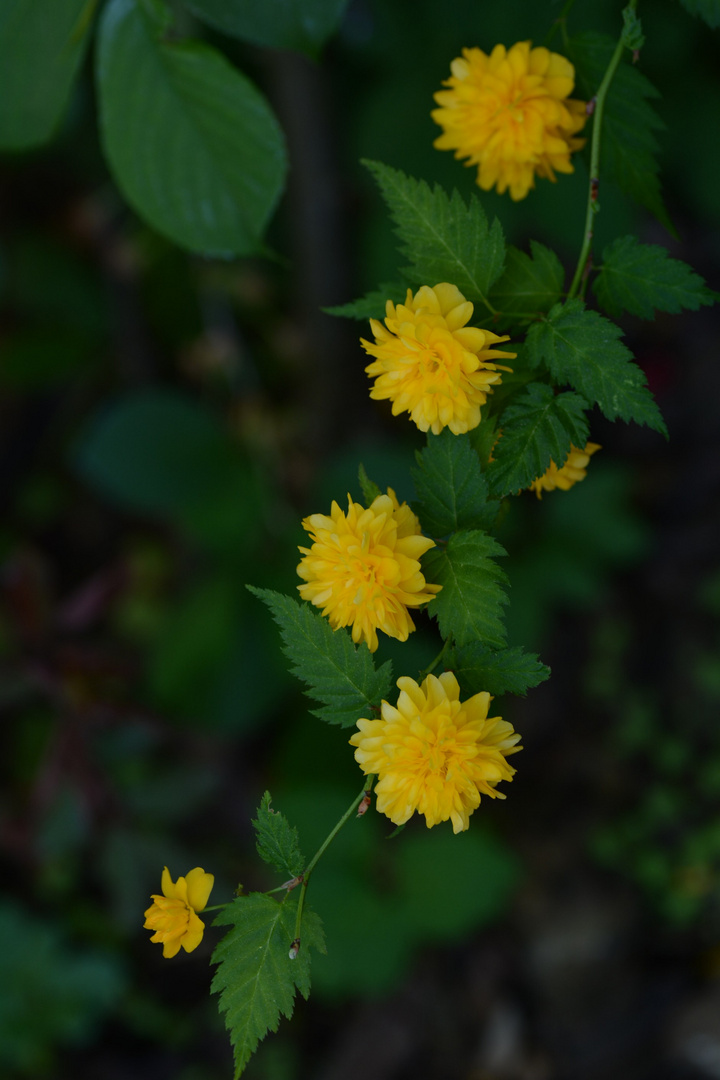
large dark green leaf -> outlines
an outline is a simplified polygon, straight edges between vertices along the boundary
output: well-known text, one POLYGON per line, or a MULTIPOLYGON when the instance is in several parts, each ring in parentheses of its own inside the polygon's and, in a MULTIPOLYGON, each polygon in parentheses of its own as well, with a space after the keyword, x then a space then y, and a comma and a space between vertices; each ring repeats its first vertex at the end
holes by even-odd
POLYGON ((720 27, 720 0, 680 0, 687 11, 702 18, 711 27, 716 28, 720 27))
POLYGON ((347 0, 185 0, 188 6, 202 19, 227 34, 271 47, 296 49, 314 55, 340 22, 347 0))
POLYGON ((51 137, 66 107, 73 82, 84 53, 96 0, 54 0, 44 3, 33 0, 3 0, 0 7, 0 148, 16 150, 23 149, 43 143, 51 137))
POLYGON ((503 314, 523 315, 546 311, 560 299, 564 280, 564 270, 556 254, 550 249, 531 239, 530 244, 530 255, 512 246, 507 247, 505 270, 491 290, 490 298, 494 307, 503 314))
POLYGON ((501 647, 505 645, 506 632, 503 622, 503 606, 508 602, 503 586, 508 577, 493 559, 507 554, 494 538, 479 530, 454 532, 446 545, 431 550, 423 557, 423 567, 427 581, 443 585, 442 589, 428 606, 429 613, 437 617, 443 638, 452 637, 459 646, 478 640, 494 647, 501 647))
POLYGON ((592 286, 599 303, 611 316, 616 317, 624 310, 646 319, 653 319, 655 309, 676 314, 683 309, 697 310, 700 306, 714 304, 717 297, 706 286, 702 278, 686 264, 670 257, 666 249, 657 245, 641 244, 631 235, 616 240, 603 251, 601 269, 592 286))
POLYGON ((103 143, 115 178, 127 200, 153 226, 185 248, 209 255, 249 254, 260 249, 260 239, 281 192, 286 168, 283 137, 275 116, 261 93, 217 51, 196 41, 172 41, 163 39, 164 23, 155 21, 134 0, 110 0, 101 23, 97 63, 97 78, 103 143))
POLYGON ((499 503, 489 499, 488 483, 481 469, 479 457, 467 437, 453 435, 447 427, 439 436, 429 435, 426 448, 417 454, 417 467, 411 471, 419 499, 414 507, 420 518, 424 530, 428 535, 440 537, 462 529, 490 529, 498 515, 499 503))

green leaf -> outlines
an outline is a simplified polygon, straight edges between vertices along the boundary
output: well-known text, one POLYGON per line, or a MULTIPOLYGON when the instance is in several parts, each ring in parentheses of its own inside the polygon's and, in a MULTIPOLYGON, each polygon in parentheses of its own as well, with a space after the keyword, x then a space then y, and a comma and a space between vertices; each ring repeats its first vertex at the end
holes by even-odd
POLYGON ((555 380, 572 385, 590 402, 596 402, 608 419, 634 420, 666 435, 667 429, 652 395, 646 386, 644 373, 633 361, 630 352, 619 340, 622 335, 620 328, 595 312, 586 310, 581 300, 575 299, 563 305, 558 304, 549 313, 547 319, 531 326, 526 341, 528 352, 534 364, 545 362, 555 380))
POLYGON ((547 311, 560 299, 564 282, 564 270, 556 254, 552 250, 531 239, 530 243, 531 255, 509 245, 506 251, 505 270, 490 292, 490 302, 502 314, 527 314, 547 311))
POLYGON ((434 285, 445 281, 456 285, 468 300, 485 304, 490 288, 503 271, 505 248, 502 228, 497 218, 490 224, 478 198, 472 194, 467 205, 455 189, 450 197, 438 184, 432 190, 427 183, 407 176, 400 171, 378 162, 364 161, 376 180, 392 217, 399 240, 401 254, 410 260, 410 266, 402 272, 419 285, 434 285))
POLYGON ((21 150, 41 144, 51 137, 65 111, 73 84, 87 45, 96 0, 55 0, 41 6, 34 0, 6 0, 0 7, 0 69, 2 73, 2 92, 0 96, 0 148, 12 150, 21 150))
POLYGON ((212 925, 232 927, 215 949, 211 961, 219 965, 210 989, 220 995, 219 1008, 225 1019, 234 1051, 236 1080, 240 1076, 259 1043, 268 1031, 277 1031, 281 1015, 289 1019, 292 1015, 296 989, 307 999, 310 988, 310 947, 325 952, 321 920, 304 905, 300 936, 301 948, 293 961, 288 955, 295 933, 297 898, 291 894, 281 903, 264 894, 254 893, 236 899, 218 914, 212 925))
POLYGON ((635 10, 630 4, 622 11, 623 25, 623 31, 622 40, 625 47, 634 52, 639 51, 643 46, 646 40, 642 30, 642 23, 635 10))
POLYGON ((365 501, 368 506, 378 497, 382 494, 380 489, 377 484, 370 480, 364 466, 361 462, 358 471, 358 478, 365 501))
POLYGON ((459 648, 451 649, 445 661, 445 667, 455 674, 464 695, 472 695, 485 691, 494 696, 510 693, 524 696, 527 690, 536 686, 550 678, 550 669, 540 662, 536 654, 524 652, 523 648, 517 646, 497 651, 490 650, 480 643, 474 642, 459 648))
POLYGON ((365 643, 355 646, 345 629, 333 630, 328 621, 308 603, 301 603, 275 591, 248 586, 249 590, 267 605, 280 628, 285 654, 291 662, 291 672, 307 684, 307 694, 324 705, 312 713, 327 722, 344 727, 354 726, 358 718, 370 715, 390 693, 392 665, 389 661, 376 670, 372 656, 365 643))
POLYGON ((720 27, 720 0, 681 0, 681 2, 688 12, 694 15, 701 17, 710 27, 716 28, 720 27))
POLYGON ((395 304, 404 302, 407 292, 407 285, 396 283, 381 284, 378 289, 371 291, 361 298, 344 304, 322 309, 324 312, 333 316, 351 318, 364 321, 374 318, 382 321, 385 317, 387 300, 392 300, 395 304))
POLYGON ((317 55, 318 49, 336 29, 343 15, 348 0, 264 0, 260 3, 256 0, 185 0, 188 7, 204 21, 229 35, 274 48, 299 50, 313 56, 317 55))
POLYGON ((467 437, 454 435, 446 428, 439 436, 429 435, 426 448, 416 454, 417 468, 411 470, 418 498, 414 507, 427 534, 437 538, 459 530, 476 528, 489 529, 494 524, 499 507, 498 501, 489 501, 488 484, 481 469, 478 456, 467 437))
POLYGON ((210 255, 251 254, 261 249, 260 239, 282 190, 286 168, 284 138, 271 108, 256 87, 215 50, 199 42, 162 40, 155 24, 133 0, 110 0, 101 19, 97 61, 97 79, 102 140, 114 176, 127 201, 157 230, 189 250, 210 255))
POLYGON ((701 306, 714 304, 716 297, 706 286, 702 278, 686 264, 671 257, 664 247, 639 243, 632 235, 617 239, 604 250, 600 270, 592 286, 599 304, 612 316, 617 317, 624 310, 646 319, 653 319, 655 309, 676 314, 683 309, 696 310, 701 306))
POLYGON ((257 819, 252 822, 257 834, 257 851, 261 858, 289 878, 297 877, 304 870, 305 860, 299 848, 299 836, 296 828, 291 826, 283 814, 272 809, 270 793, 266 791, 259 806, 257 819))
POLYGON ((580 449, 584 447, 588 436, 588 425, 585 417, 586 401, 576 393, 568 392, 555 395, 551 387, 541 383, 531 383, 501 415, 502 434, 493 451, 494 460, 489 465, 487 474, 493 493, 502 496, 523 490, 546 471, 552 459, 559 466, 566 460, 572 443, 580 449))
MULTIPOLYGON (((676 232, 661 198, 657 159, 659 145, 654 133, 665 127, 649 101, 660 96, 651 82, 629 62, 621 61, 609 88, 605 103, 601 149, 599 198, 602 203, 602 183, 607 179, 618 185, 625 193, 647 208, 674 236, 676 232)), ((568 53, 576 69, 576 95, 590 100, 597 91, 616 45, 615 41, 606 35, 588 31, 572 39, 568 53)))
POLYGON ((464 645, 472 641, 479 640, 495 647, 502 647, 505 643, 506 632, 503 623, 503 606, 508 602, 503 586, 508 577, 492 559, 507 554, 494 538, 478 530, 458 532, 451 536, 446 546, 433 549, 423 557, 423 567, 426 579, 430 582, 442 585, 442 589, 428 606, 429 613, 437 617, 443 639, 453 635, 456 644, 464 645))

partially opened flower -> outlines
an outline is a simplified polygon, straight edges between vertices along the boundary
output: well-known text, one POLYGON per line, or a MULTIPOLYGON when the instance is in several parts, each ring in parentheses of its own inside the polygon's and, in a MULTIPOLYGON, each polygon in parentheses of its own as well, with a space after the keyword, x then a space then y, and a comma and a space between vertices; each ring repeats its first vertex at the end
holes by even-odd
POLYGON ((569 490, 574 484, 585 479, 587 466, 591 456, 602 447, 592 442, 588 442, 582 451, 571 444, 570 452, 564 464, 560 468, 552 461, 544 474, 533 482, 528 490, 535 491, 538 498, 542 498, 542 492, 558 489, 565 491, 569 490))
POLYGON ((480 803, 481 795, 505 798, 496 788, 499 781, 511 781, 515 771, 505 759, 522 748, 516 744, 521 740, 510 724, 499 717, 487 717, 491 694, 482 692, 461 703, 458 681, 450 671, 437 677, 429 675, 420 686, 411 678, 403 677, 396 682, 400 692, 396 707, 382 701, 382 719, 359 719, 357 725, 359 730, 349 741, 356 748, 355 757, 365 775, 377 775, 379 779, 375 789, 378 809, 397 825, 405 824, 415 811, 425 816, 428 828, 450 819, 455 833, 467 830, 470 816, 480 803))
POLYGON ((509 338, 490 331, 466 326, 473 313, 473 306, 454 284, 440 283, 433 287, 422 286, 415 295, 409 290, 404 304, 395 305, 387 300, 385 325, 374 319, 370 320, 375 343, 360 339, 365 351, 376 359, 364 369, 375 381, 370 396, 375 399, 391 399, 393 416, 407 411, 419 429, 437 434, 446 426, 455 434, 462 434, 478 426, 481 419, 481 408, 495 384, 500 384, 502 368, 491 362, 498 358, 514 358, 516 354, 496 350, 492 346, 509 338))
POLYGON ((194 950, 201 942, 204 931, 204 924, 197 916, 206 907, 214 882, 214 876, 197 867, 190 871, 186 877, 180 877, 173 883, 168 868, 164 867, 161 881, 162 895, 152 895, 153 905, 145 912, 146 920, 143 927, 155 931, 150 941, 163 943, 163 957, 168 958, 175 956, 181 947, 188 953, 194 950))
POLYGON ((584 146, 584 140, 575 137, 585 124, 587 116, 585 103, 569 97, 574 87, 575 68, 566 58, 543 47, 531 48, 531 42, 516 43, 509 49, 497 44, 489 55, 478 48, 463 48, 463 57, 452 60, 451 77, 443 83, 448 88, 433 95, 439 107, 430 114, 444 132, 434 142, 435 148, 454 151, 457 159, 467 158, 466 166, 478 165, 477 183, 484 191, 496 187, 501 194, 509 189, 512 200, 522 199, 535 184, 535 174, 555 181, 555 172, 573 173, 570 154, 584 146))
POLYGON ((404 642, 415 627, 408 609, 417 607, 431 600, 442 586, 427 584, 421 570, 420 557, 436 543, 422 535, 418 519, 406 503, 399 504, 393 490, 389 488, 387 494, 378 496, 367 509, 348 496, 348 512, 344 512, 333 501, 330 515, 312 514, 301 523, 314 542, 311 548, 299 547, 303 557, 296 570, 305 583, 297 587, 302 597, 321 609, 333 628, 351 626, 353 642, 365 641, 372 652, 378 648, 377 630, 404 642))

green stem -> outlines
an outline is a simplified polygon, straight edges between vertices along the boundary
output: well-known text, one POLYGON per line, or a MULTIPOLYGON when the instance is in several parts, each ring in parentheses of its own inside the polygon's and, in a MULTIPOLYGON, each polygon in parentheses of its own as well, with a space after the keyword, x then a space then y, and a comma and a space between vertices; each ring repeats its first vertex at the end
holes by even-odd
POLYGON ((371 775, 366 778, 366 783, 361 791, 355 798, 347 810, 332 829, 310 861, 304 872, 298 904, 294 935, 293 947, 296 956, 300 941, 300 933, 305 895, 311 874, 320 859, 337 834, 347 822, 365 797, 372 789, 375 777, 371 775))
POLYGON ((450 643, 450 639, 446 639, 440 651, 430 664, 430 665, 420 672, 419 677, 419 681, 421 681, 430 674, 432 673, 439 663, 448 648, 450 643))
POLYGON ((204 914, 206 912, 223 909, 228 906, 228 903, 222 903, 224 904, 219 904, 205 907, 200 914, 204 914))
MULTIPOLYGON (((583 280, 591 250, 594 228, 594 218, 599 209, 598 196, 601 131, 605 102, 609 88, 621 59, 625 46, 622 33, 606 70, 595 98, 591 147, 590 175, 583 241, 577 266, 568 294, 568 299, 575 298, 583 280)), ((630 0, 630 7, 635 8, 638 0, 630 0)))

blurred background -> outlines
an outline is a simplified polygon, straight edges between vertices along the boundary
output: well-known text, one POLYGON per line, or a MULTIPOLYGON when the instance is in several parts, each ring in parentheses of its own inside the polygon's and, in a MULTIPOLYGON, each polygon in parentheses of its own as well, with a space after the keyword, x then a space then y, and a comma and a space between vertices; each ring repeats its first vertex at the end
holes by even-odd
MULTIPOLYGON (((317 62, 213 35, 178 7, 179 31, 211 40, 262 87, 280 118, 290 149, 289 186, 268 236, 271 258, 222 262, 187 255, 134 216, 112 183, 98 145, 91 52, 58 135, 46 147, 0 160, 0 770, 0 852, 5 880, 0 905, 0 1075, 11 1080, 224 1080, 233 1074, 230 1047, 209 991, 213 929, 196 952, 166 962, 141 923, 166 863, 174 877, 199 864, 217 877, 212 903, 278 884, 256 857, 250 820, 265 788, 298 829, 309 856, 359 788, 347 732, 322 726, 284 667, 275 626, 245 583, 294 591, 301 518, 358 489, 356 465, 409 499, 408 470, 421 434, 369 400, 358 337, 366 328, 322 313, 398 275, 392 232, 361 156, 471 193, 474 172, 433 149, 432 96, 463 46, 542 40, 562 5, 532 0, 352 0, 341 27, 317 62)), ((507 802, 484 802, 463 836, 414 823, 390 842, 391 824, 373 812, 348 826, 314 877, 308 900, 325 921, 329 954, 313 961, 313 996, 262 1047, 246 1074, 252 1080, 579 1080, 695 1080, 720 1076, 720 453, 716 315, 709 310, 622 325, 667 419, 672 439, 594 416, 591 438, 602 445, 585 482, 568 493, 512 500, 499 537, 508 550, 510 640, 536 650, 553 671, 551 682, 497 708, 523 735, 525 748, 507 802)), ((674 0, 640 4, 647 40, 639 65, 660 90, 662 180, 678 240, 609 186, 601 190, 597 247, 628 231, 665 246, 717 285, 720 153, 717 35, 674 0)), ((540 239, 575 266, 588 176, 580 158, 574 176, 539 185, 523 203, 483 195, 514 244, 540 239)), ((437 651, 431 628, 423 619, 407 645, 382 645, 399 673, 416 673, 437 651)), ((613 0, 577 0, 569 29, 619 32, 621 4, 613 0)))

